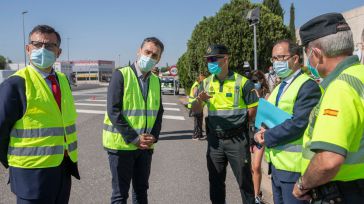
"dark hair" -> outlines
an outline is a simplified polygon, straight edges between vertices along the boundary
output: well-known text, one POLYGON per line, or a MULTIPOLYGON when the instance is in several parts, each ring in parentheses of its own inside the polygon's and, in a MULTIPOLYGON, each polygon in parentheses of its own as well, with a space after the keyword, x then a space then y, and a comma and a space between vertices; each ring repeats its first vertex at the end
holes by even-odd
POLYGON ((255 80, 262 82, 261 83, 262 88, 258 91, 261 93, 259 93, 261 97, 265 97, 265 95, 269 93, 269 86, 265 76, 263 72, 259 70, 255 70, 251 72, 251 77, 252 75, 251 79, 254 83, 255 80))
POLYGON ((164 45, 163 44, 158 38, 154 37, 147 37, 149 38, 145 38, 142 43, 141 45, 141 49, 143 47, 146 42, 152 42, 156 45, 161 49, 161 53, 163 53, 164 49, 164 45))
POLYGON ((291 56, 297 55, 299 58, 299 63, 301 63, 302 55, 303 57, 302 52, 303 54, 302 49, 303 48, 296 43, 289 39, 282 39, 284 40, 280 40, 276 42, 273 46, 274 47, 279 44, 283 43, 287 43, 288 45, 289 52, 291 56))
POLYGON ((33 29, 29 34, 29 44, 31 40, 31 36, 35 33, 45 33, 50 34, 54 33, 56 35, 58 43, 57 41, 58 46, 60 46, 61 42, 61 38, 59 34, 55 29, 50 26, 46 25, 37 25, 37 26, 33 28, 33 29))

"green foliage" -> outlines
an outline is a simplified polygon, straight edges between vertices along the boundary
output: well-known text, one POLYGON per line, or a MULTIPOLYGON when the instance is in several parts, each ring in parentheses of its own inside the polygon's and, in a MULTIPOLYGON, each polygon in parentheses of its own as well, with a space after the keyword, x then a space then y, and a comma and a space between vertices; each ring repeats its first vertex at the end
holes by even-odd
POLYGON ((291 3, 290 10, 290 20, 289 29, 292 41, 295 42, 296 42, 296 38, 295 25, 295 8, 293 3, 291 3))
POLYGON ((280 1, 278 0, 264 0, 263 3, 264 7, 265 6, 273 12, 274 14, 280 16, 283 20, 284 14, 284 12, 280 4, 280 1))
POLYGON ((187 44, 187 50, 178 60, 177 65, 181 84, 186 88, 190 87, 200 72, 207 72, 207 64, 204 57, 208 45, 213 44, 223 44, 227 46, 230 52, 229 59, 229 68, 242 74, 242 66, 244 61, 248 61, 252 66, 254 63, 253 28, 249 26, 248 22, 245 18, 247 12, 252 9, 258 6, 261 8, 260 17, 260 21, 257 25, 257 43, 258 69, 263 70, 271 65, 270 60, 272 47, 275 41, 289 37, 289 32, 287 28, 283 23, 283 18, 274 14, 266 7, 261 4, 251 4, 249 0, 232 0, 230 3, 226 4, 212 17, 204 17, 195 27, 187 44))
POLYGON ((0 55, 0 70, 1 70, 5 69, 7 62, 6 58, 4 56, 0 55))

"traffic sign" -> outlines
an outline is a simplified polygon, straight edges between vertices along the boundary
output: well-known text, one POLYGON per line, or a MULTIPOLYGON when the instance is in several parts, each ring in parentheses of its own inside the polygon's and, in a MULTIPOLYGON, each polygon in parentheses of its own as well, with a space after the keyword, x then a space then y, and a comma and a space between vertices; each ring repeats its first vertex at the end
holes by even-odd
POLYGON ((171 66, 169 72, 170 70, 170 75, 175 76, 178 74, 178 70, 176 66, 171 66))

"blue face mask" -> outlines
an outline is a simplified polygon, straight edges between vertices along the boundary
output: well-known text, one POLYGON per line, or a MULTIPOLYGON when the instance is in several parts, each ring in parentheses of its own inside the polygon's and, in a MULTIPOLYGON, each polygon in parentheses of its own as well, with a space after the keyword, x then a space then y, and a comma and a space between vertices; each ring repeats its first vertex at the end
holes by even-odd
POLYGON ((216 75, 220 74, 222 70, 221 67, 220 67, 218 62, 209 62, 208 65, 208 69, 211 74, 215 74, 216 75))
POLYGON ((55 56, 54 52, 48 50, 44 48, 39 48, 41 49, 36 49, 32 50, 30 57, 31 61, 33 65, 40 69, 44 69, 48 68, 52 66, 56 60, 56 56, 55 56))
POLYGON ((289 76, 292 72, 293 71, 289 68, 288 61, 275 61, 273 64, 273 68, 278 77, 279 77, 283 79, 289 76))
POLYGON ((255 83, 254 82, 254 87, 256 90, 260 90, 261 88, 261 83, 259 82, 255 83))
POLYGON ((312 67, 309 61, 309 57, 310 57, 312 53, 312 49, 311 51, 307 58, 307 66, 312 75, 316 78, 321 78, 321 77, 317 69, 318 63, 316 67, 312 67))
POLYGON ((157 61, 156 60, 146 56, 142 55, 141 55, 138 61, 138 63, 137 61, 139 67, 142 72, 149 72, 157 63, 157 61))

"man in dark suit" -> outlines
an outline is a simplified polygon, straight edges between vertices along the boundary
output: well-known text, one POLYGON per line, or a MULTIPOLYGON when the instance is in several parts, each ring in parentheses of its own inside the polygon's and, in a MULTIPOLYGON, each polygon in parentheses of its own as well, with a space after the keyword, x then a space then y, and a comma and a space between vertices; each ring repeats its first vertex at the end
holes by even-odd
POLYGON ((272 175, 272 186, 274 201, 275 204, 284 203, 290 204, 299 203, 307 203, 293 197, 292 192, 295 183, 300 175, 302 143, 302 137, 308 123, 308 116, 314 106, 318 103, 321 96, 320 86, 300 70, 300 47, 289 40, 281 40, 275 44, 273 48, 271 61, 275 72, 281 80, 281 84, 276 87, 271 94, 268 101, 288 113, 292 114, 292 118, 287 120, 271 129, 266 129, 262 128, 255 135, 255 140, 259 143, 266 146, 266 153, 267 159, 270 164, 272 175))
POLYGON ((67 78, 64 74, 54 70, 53 65, 61 53, 60 45, 61 41, 60 35, 52 27, 45 25, 39 25, 34 28, 29 35, 29 43, 26 47, 27 53, 30 59, 30 64, 16 73, 0 85, 0 161, 9 171, 11 190, 17 197, 17 204, 63 204, 68 203, 71 189, 71 175, 80 178, 77 167, 77 137, 75 125, 77 116, 71 91, 67 78))

